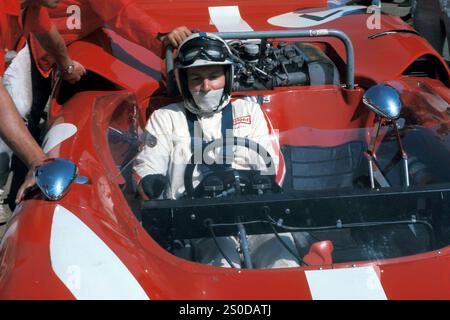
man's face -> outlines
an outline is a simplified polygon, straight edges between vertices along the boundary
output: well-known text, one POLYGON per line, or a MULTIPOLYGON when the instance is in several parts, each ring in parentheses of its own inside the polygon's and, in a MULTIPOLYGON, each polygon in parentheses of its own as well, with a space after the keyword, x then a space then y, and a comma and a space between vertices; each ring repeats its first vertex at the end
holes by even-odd
POLYGON ((212 90, 216 90, 224 88, 225 84, 225 76, 224 67, 220 65, 213 66, 208 66, 188 68, 187 71, 188 87, 191 92, 208 92, 212 90))

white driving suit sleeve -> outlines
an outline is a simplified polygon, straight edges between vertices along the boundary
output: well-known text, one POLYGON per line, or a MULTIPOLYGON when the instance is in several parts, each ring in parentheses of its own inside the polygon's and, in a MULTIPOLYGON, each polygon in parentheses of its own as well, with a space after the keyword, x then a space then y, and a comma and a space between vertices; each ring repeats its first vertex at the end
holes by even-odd
POLYGON ((133 168, 138 177, 138 182, 147 175, 158 174, 167 176, 173 145, 171 137, 173 130, 173 125, 169 114, 163 110, 157 110, 151 116, 146 126, 144 134, 144 145, 143 149, 136 158, 133 168))
POLYGON ((264 173, 271 174, 276 174, 277 169, 279 161, 278 156, 278 152, 277 145, 278 147, 277 137, 269 129, 270 124, 267 121, 261 109, 258 104, 258 108, 254 111, 254 118, 255 124, 252 129, 251 137, 263 147, 269 154, 268 156, 260 151, 259 158, 255 161, 258 161, 258 169, 264 173), (266 164, 271 166, 267 168, 266 164), (272 163, 269 162, 272 160, 272 163))
POLYGON ((236 168, 241 169, 246 169, 261 170, 263 174, 276 175, 277 179, 277 183, 281 184, 284 173, 284 162, 280 150, 278 132, 273 129, 269 119, 264 114, 261 108, 258 104, 252 102, 241 100, 237 100, 235 110, 234 120, 235 122, 235 132, 236 136, 245 137, 258 144, 264 148, 269 153, 270 157, 263 152, 256 150, 256 145, 249 149, 241 147, 237 148, 235 158, 236 168))

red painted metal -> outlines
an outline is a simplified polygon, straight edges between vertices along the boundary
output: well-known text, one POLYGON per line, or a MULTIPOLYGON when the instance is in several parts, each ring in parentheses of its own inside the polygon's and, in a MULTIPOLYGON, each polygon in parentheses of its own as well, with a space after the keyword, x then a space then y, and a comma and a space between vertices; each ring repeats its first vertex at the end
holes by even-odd
MULTIPOLYGON (((50 155, 72 160, 79 166, 79 174, 89 176, 89 185, 74 185, 65 198, 55 203, 46 201, 37 195, 17 209, 0 246, 0 299, 73 299, 73 295, 55 275, 49 253, 53 213, 56 205, 61 205, 68 209, 96 234, 123 262, 151 299, 312 299, 305 270, 317 270, 318 266, 276 270, 239 270, 216 268, 182 260, 166 252, 147 234, 131 211, 121 189, 125 181, 117 170, 114 160, 122 155, 110 153, 106 134, 108 126, 127 127, 128 114, 135 106, 140 117, 139 127, 143 128, 148 112, 172 100, 156 93, 162 86, 161 81, 138 70, 104 51, 93 43, 79 42, 69 47, 73 58, 79 60, 90 70, 113 82, 117 87, 117 91, 105 92, 80 92, 62 106, 53 100, 48 124, 71 123, 77 125, 78 133, 50 151, 50 155)), ((374 118, 360 102, 365 88, 379 82, 395 80, 414 91, 414 83, 429 86, 446 101, 450 102, 448 79, 442 80, 405 78, 402 74, 416 59, 425 55, 432 55, 449 75, 447 66, 427 42, 412 34, 398 34, 369 40, 369 36, 386 30, 411 28, 396 17, 382 16, 381 30, 370 30, 365 27, 367 15, 349 15, 319 27, 341 29, 349 35, 355 47, 356 81, 361 86, 353 90, 332 86, 290 87, 261 92, 247 92, 246 95, 263 95, 271 100, 262 106, 280 135, 281 142, 299 145, 335 145, 363 137, 369 140, 374 118), (309 128, 291 135, 285 133, 300 127, 309 128), (335 129, 356 129, 337 135, 335 129)), ((361 263, 355 262, 358 266, 372 265, 377 270, 388 299, 450 299, 450 247, 442 250, 404 258, 361 263)), ((161 31, 168 31, 180 23, 206 31, 217 31, 210 24, 207 5, 239 5, 241 15, 255 30, 282 29, 267 23, 268 18, 302 8, 325 7, 325 1, 278 1, 261 5, 261 1, 141 1, 144 10, 161 25, 161 31)), ((158 72, 162 71, 162 62, 155 55, 112 34, 113 39, 131 55, 158 72)), ((318 44, 337 64, 344 79, 345 53, 343 45, 334 39, 304 39, 318 44)), ((448 112, 435 110, 434 117, 419 117, 420 124, 450 123, 448 112)), ((351 267, 353 263, 332 264, 328 255, 332 249, 328 246, 322 255, 324 269, 351 267)), ((426 113, 419 103, 410 110, 413 115, 426 113)))

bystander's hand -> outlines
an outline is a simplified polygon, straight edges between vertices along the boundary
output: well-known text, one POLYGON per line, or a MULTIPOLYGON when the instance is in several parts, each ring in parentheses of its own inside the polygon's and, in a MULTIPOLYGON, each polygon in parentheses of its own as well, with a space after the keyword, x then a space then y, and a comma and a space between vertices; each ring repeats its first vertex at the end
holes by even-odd
POLYGON ((176 48, 182 43, 185 38, 189 37, 192 33, 191 29, 190 31, 186 26, 181 26, 176 28, 169 33, 160 37, 160 41, 161 40, 165 46, 171 45, 176 48))
POLYGON ((80 81, 81 77, 85 75, 86 74, 86 70, 82 64, 78 62, 73 60, 73 61, 62 68, 62 78, 72 84, 76 83, 76 82, 80 81))
POLYGON ((36 187, 36 183, 34 175, 34 173, 37 167, 43 164, 46 160, 47 159, 42 159, 44 160, 40 160, 31 166, 31 168, 28 172, 25 178, 25 180, 19 189, 15 200, 16 204, 19 204, 25 197, 28 191, 36 187))

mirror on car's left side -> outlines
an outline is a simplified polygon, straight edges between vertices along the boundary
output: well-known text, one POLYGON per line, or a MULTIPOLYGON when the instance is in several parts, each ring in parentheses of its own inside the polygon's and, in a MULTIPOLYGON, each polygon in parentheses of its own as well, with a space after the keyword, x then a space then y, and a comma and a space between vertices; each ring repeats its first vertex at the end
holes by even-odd
POLYGON ((35 169, 34 175, 37 185, 47 199, 54 201, 59 200, 65 196, 74 182, 78 184, 84 184, 88 183, 88 179, 89 178, 77 175, 77 166, 71 161, 61 158, 54 158, 46 161, 43 165, 39 166, 35 169))

